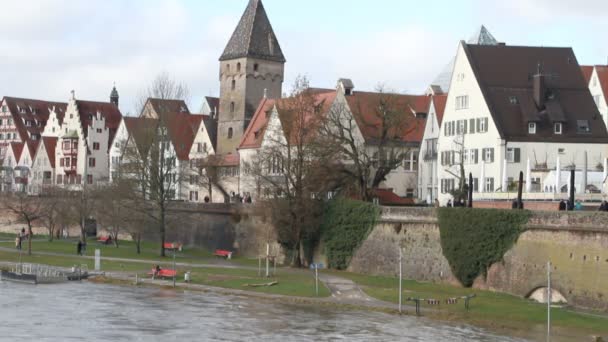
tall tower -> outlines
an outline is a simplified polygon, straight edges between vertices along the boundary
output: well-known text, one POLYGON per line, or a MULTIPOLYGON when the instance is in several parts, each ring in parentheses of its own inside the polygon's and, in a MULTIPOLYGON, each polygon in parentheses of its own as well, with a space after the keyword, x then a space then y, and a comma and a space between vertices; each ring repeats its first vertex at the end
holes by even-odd
POLYGON ((117 90, 115 84, 114 85, 110 95, 110 102, 115 105, 118 106, 119 102, 119 95, 117 90))
POLYGON ((220 58, 220 104, 218 128, 218 152, 222 154, 235 152, 248 125, 266 91, 266 96, 270 98, 280 98, 282 93, 282 85, 284 77, 284 65, 286 61, 266 13, 261 0, 250 0, 248 5, 240 21, 220 58))

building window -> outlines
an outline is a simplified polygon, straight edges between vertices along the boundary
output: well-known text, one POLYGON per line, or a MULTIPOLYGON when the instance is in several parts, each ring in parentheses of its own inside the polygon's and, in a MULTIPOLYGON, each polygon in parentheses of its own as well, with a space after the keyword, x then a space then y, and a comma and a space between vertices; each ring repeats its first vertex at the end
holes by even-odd
POLYGON ((406 171, 408 171, 412 172, 417 171, 418 163, 418 152, 416 151, 410 151, 410 152, 406 154, 405 163, 404 167, 406 171))
POLYGON ((406 198, 414 198, 415 194, 415 189, 411 188, 407 188, 409 189, 406 189, 406 198))
POLYGON ((235 109, 235 104, 236 103, 232 102, 230 104, 230 112, 233 113, 234 113, 235 109))
POLYGON ((190 201, 198 201, 198 192, 196 191, 190 191, 190 201))
POLYGON ((478 118, 476 124, 477 122, 477 131, 480 133, 484 133, 488 131, 488 118, 478 118))
POLYGON ((94 142, 93 145, 93 150, 99 150, 100 148, 100 144, 98 142, 94 142))
POLYGON ((95 158, 89 158, 89 167, 95 167, 96 162, 95 158))
POLYGON ((235 68, 237 68, 237 72, 240 72, 241 70, 241 63, 237 63, 237 67, 235 68))
POLYGON ((469 107, 468 95, 464 95, 466 96, 457 96, 456 99, 456 110, 464 109, 468 109, 469 107))
POLYGON ((494 192, 494 178, 489 177, 491 178, 485 178, 485 192, 494 192))
POLYGON ((554 125, 554 133, 560 135, 562 134, 562 123, 558 122, 557 121, 554 125))
POLYGON ((586 134, 586 133, 590 133, 591 129, 590 128, 589 121, 587 120, 577 120, 577 133, 586 134))
POLYGON ((232 139, 233 137, 233 128, 230 127, 228 130, 228 139, 232 139))
POLYGON ((256 62, 253 67, 254 72, 258 72, 259 68, 259 66, 256 62))
POLYGON ((493 163, 494 159, 494 148, 484 148, 482 151, 482 160, 487 163, 493 163))
POLYGON ((520 148, 507 148, 506 152, 506 156, 507 162, 512 163, 520 163, 521 155, 520 148))
POLYGON ((65 158, 65 165, 66 167, 70 167, 70 163, 71 159, 69 158, 65 158))
POLYGON ((98 133, 102 133, 103 132, 101 128, 99 128, 95 131, 98 133))
POLYGON ((558 154, 565 154, 565 149, 563 148, 558 148, 558 154))
POLYGON ((87 184, 93 184, 93 175, 89 175, 91 174, 87 175, 87 184))
POLYGON ((231 90, 235 90, 236 86, 236 82, 237 81, 233 80, 231 82, 231 90))
POLYGON ((63 179, 62 175, 57 175, 57 184, 61 184, 63 183, 63 179))
POLYGON ((530 122, 528 125, 528 130, 529 134, 536 134, 536 123, 534 122, 530 122))

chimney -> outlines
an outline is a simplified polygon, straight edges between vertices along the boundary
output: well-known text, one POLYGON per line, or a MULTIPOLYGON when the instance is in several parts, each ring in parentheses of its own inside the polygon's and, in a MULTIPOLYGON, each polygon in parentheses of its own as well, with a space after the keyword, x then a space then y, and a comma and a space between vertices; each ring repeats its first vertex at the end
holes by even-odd
POLYGON ((542 74, 541 65, 539 62, 537 72, 533 77, 533 95, 537 108, 541 109, 545 107, 546 90, 545 79, 545 75, 542 74))

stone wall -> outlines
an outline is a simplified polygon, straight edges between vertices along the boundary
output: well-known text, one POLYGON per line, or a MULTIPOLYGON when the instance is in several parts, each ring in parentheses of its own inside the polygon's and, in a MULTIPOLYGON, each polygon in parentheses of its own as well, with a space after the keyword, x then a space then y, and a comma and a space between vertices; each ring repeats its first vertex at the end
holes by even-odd
MULTIPOLYGON (((546 262, 552 260, 552 284, 572 305, 608 311, 608 236, 608 213, 550 212, 533 212, 525 233, 521 235, 515 246, 505 254, 503 261, 495 264, 490 268, 486 280, 481 277, 476 280, 474 287, 510 293, 518 296, 527 297, 537 289, 546 286, 546 262)), ((393 276, 398 274, 398 247, 402 248, 404 277, 417 280, 458 284, 442 252, 435 209, 383 208, 381 220, 354 255, 349 267, 350 271, 368 274, 393 276)))

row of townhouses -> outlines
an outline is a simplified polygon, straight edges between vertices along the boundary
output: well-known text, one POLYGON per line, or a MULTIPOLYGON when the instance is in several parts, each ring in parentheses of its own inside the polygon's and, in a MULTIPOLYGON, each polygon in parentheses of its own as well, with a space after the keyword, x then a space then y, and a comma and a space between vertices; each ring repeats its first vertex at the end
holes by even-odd
MULTIPOLYGON (((608 136, 606 125, 608 118, 608 66, 580 66, 571 48, 509 46, 498 42, 483 25, 470 41, 460 41, 454 58, 432 83, 424 94, 414 95, 395 94, 399 108, 409 125, 393 142, 404 159, 374 191, 382 204, 394 204, 447 202, 461 182, 462 174, 473 176, 472 188, 479 199, 511 199, 520 171, 525 174, 525 194, 530 199, 556 199, 573 186, 581 194, 603 192, 607 174, 608 136), (573 169, 577 172, 575 184, 569 184, 567 171, 573 169)), ((172 195, 175 200, 223 202, 232 193, 256 199, 268 194, 245 169, 260 151, 278 138, 286 139, 284 127, 289 127, 289 116, 281 113, 284 75, 286 59, 260 0, 251 0, 219 60, 220 97, 205 97, 198 113, 192 113, 183 100, 149 98, 138 117, 123 117, 118 108, 118 92, 113 88, 109 103, 78 100, 73 92, 67 103, 3 97, 0 118, 0 156, 2 160, 1 191, 22 191, 38 195, 47 185, 77 189, 88 184, 107 184, 121 175, 127 149, 149 155, 148 132, 163 136, 163 153, 179 172, 180 181, 175 183, 172 195), (212 157, 218 168, 219 184, 205 182, 199 165, 212 157)), ((354 121, 353 134, 373 154, 379 131, 373 115, 382 92, 357 91, 351 79, 340 79, 332 89, 311 89, 321 111, 327 112, 338 106, 354 121)), ((269 165, 267 173, 281 173, 280 165, 269 165)))

